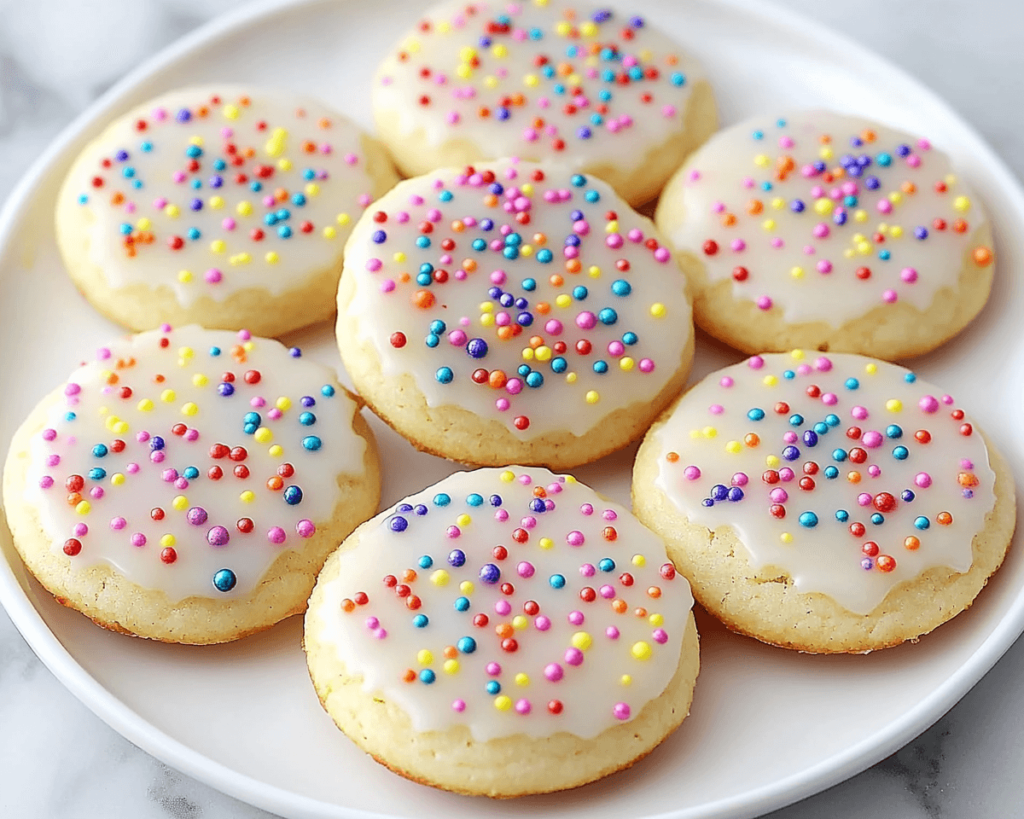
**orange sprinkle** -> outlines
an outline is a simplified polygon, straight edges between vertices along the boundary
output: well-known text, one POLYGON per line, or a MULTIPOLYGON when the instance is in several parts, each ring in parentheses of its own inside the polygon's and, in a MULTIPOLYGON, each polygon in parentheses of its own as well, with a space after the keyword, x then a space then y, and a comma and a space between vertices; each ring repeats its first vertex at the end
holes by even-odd
POLYGON ((275 475, 268 479, 266 483, 267 488, 273 491, 277 491, 283 488, 283 479, 279 476, 275 475))
POLYGON ((721 219, 722 226, 729 227, 735 225, 736 221, 736 216, 730 213, 726 213, 721 219))
POLYGON ((848 474, 848 481, 855 484, 861 482, 861 476, 859 472, 853 471, 848 474))
POLYGON ((546 490, 541 486, 536 486, 533 492, 534 496, 539 498, 543 498, 547 496, 546 490))
POLYGON ((666 460, 671 463, 676 463, 679 459, 679 454, 673 451, 666 454, 666 460))
POLYGON ((901 184, 901 191, 906 194, 911 195, 915 194, 917 189, 915 184, 909 181, 906 181, 901 184))
POLYGON ((547 242, 547 238, 545 234, 541 233, 536 233, 533 237, 533 243, 538 246, 544 246, 547 242))
POLYGON ((550 284, 555 287, 560 287, 564 284, 564 280, 562 276, 557 274, 553 274, 549 279, 550 284))
POLYGON ((455 232, 460 233, 464 231, 465 227, 464 223, 460 220, 456 220, 451 223, 451 229, 455 232))
POLYGON ((443 651, 443 656, 447 659, 455 659, 457 656, 457 650, 455 646, 446 646, 443 651))
POLYGON ((953 230, 958 233, 962 233, 966 232, 968 228, 968 224, 965 220, 961 219, 956 219, 953 224, 953 230))
POLYGON ((947 512, 942 512, 937 515, 936 519, 939 524, 944 526, 948 526, 953 523, 953 518, 951 514, 947 512))
POLYGON ((488 382, 491 387, 495 389, 500 389, 504 387, 508 381, 506 374, 501 370, 492 370, 488 377, 488 382))
POLYGON ((646 609, 642 607, 639 607, 634 610, 635 617, 636 616, 639 618, 645 618, 649 615, 646 609))
POLYGON ((759 436, 754 433, 749 433, 744 437, 744 442, 747 446, 752 448, 758 446, 760 442, 759 436))
POLYGON ((428 290, 422 289, 413 294, 412 301, 417 308, 424 309, 428 309, 434 305, 436 299, 433 293, 428 290))
POLYGON ((462 263, 462 268, 468 272, 474 272, 478 266, 475 260, 471 259, 465 259, 462 263))
POLYGON ((662 593, 660 588, 656 586, 652 586, 647 589, 647 595, 654 599, 660 598, 662 593))
POLYGON ((612 607, 615 612, 619 614, 624 614, 627 609, 627 605, 624 600, 617 599, 612 602, 612 607))
POLYGON ((106 380, 108 384, 112 385, 118 383, 120 377, 115 373, 111 373, 106 380))
POLYGON ((307 140, 302 144, 302 150, 306 153, 314 153, 316 149, 315 143, 307 140))
POLYGON ((415 581, 417 578, 417 574, 414 570, 410 569, 405 569, 402 574, 402 578, 403 582, 407 583, 415 581))
POLYGON ((572 259, 565 262, 565 269, 572 274, 578 273, 582 269, 582 265, 578 259, 572 259))
POLYGON ((352 612, 356 607, 355 603, 349 598, 344 598, 341 604, 342 610, 347 613, 352 612))
POLYGON ((540 314, 545 315, 550 312, 550 304, 546 302, 539 302, 535 307, 535 311, 540 314))
POLYGON ((542 337, 538 336, 532 336, 529 341, 530 348, 535 349, 543 345, 544 341, 542 337))
POLYGON ((747 205, 747 212, 752 215, 760 214, 763 210, 763 203, 759 200, 754 199, 749 201, 747 205))
POLYGON ((496 633, 499 637, 504 639, 513 636, 514 630, 511 624, 507 623, 502 623, 497 626, 495 630, 496 633))
POLYGON ((920 546, 920 540, 916 537, 912 536, 908 536, 904 541, 904 545, 907 550, 913 551, 917 550, 920 546))
POLYGON ((495 194, 490 194, 484 198, 484 204, 488 207, 496 207, 498 204, 498 198, 495 194))
POLYGON ((498 337, 503 340, 508 340, 513 337, 513 331, 511 326, 506 325, 498 328, 497 333, 498 337))
POLYGON ((409 683, 413 683, 417 678, 417 674, 411 669, 407 669, 404 674, 402 678, 404 682, 409 683))
POLYGON ((866 142, 871 142, 875 141, 876 137, 876 133, 869 129, 862 132, 862 139, 866 142))
POLYGON ((974 260, 977 265, 984 267, 990 264, 993 258, 992 252, 988 247, 980 246, 975 248, 972 255, 974 260))

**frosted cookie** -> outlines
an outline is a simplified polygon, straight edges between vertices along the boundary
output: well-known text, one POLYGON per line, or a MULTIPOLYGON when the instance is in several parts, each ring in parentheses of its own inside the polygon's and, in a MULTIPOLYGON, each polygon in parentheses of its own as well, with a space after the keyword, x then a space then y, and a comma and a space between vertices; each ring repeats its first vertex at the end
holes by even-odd
POLYGON ((526 0, 522 2, 448 2, 428 10, 419 24, 406 34, 380 65, 373 86, 372 102, 378 131, 405 175, 420 175, 437 168, 514 156, 536 161, 553 160, 581 173, 594 174, 608 181, 625 199, 636 206, 654 198, 688 153, 709 137, 717 127, 716 105, 700 64, 642 18, 562 0, 526 0))
POLYGON ((967 608, 1002 562, 1015 526, 1015 497, 1010 469, 952 397, 900 367, 849 354, 796 353, 758 356, 708 376, 679 400, 652 428, 638 453, 632 489, 637 517, 666 538, 673 562, 691 580, 697 600, 730 627, 769 643, 810 652, 864 652, 916 639, 967 608))
POLYGON ((224 84, 170 92, 137 108, 112 123, 75 161, 59 195, 56 220, 57 240, 73 282, 100 312, 134 330, 150 330, 166 322, 175 326, 194 323, 273 336, 331 317, 345 240, 362 211, 398 180, 382 148, 346 119, 316 101, 284 91, 224 84))
POLYGON ((994 267, 990 225, 976 196, 956 175, 947 157, 926 141, 864 119, 823 111, 800 111, 778 120, 763 116, 722 131, 689 159, 666 187, 654 219, 677 251, 693 286, 695 322, 712 335, 747 353, 805 348, 867 354, 890 360, 927 352, 963 329, 983 307, 990 291, 994 267))
POLYGON ((637 439, 685 383, 694 351, 691 314, 684 278, 650 222, 634 212, 604 182, 559 167, 505 161, 459 170, 447 169, 399 184, 359 221, 346 248, 346 265, 339 292, 338 337, 342 359, 355 384, 374 411, 418 447, 452 459, 480 465, 523 463, 565 468, 594 460, 637 439))
POLYGON ((311 677, 326 711, 355 743, 393 771, 420 782, 461 793, 508 797, 575 787, 624 768, 650 752, 688 713, 700 660, 689 586, 666 559, 664 543, 619 505, 607 501, 569 476, 557 476, 544 469, 513 467, 456 474, 405 500, 360 527, 327 562, 312 595, 306 617, 304 641, 311 677))
POLYGON ((231 640, 262 629, 303 610, 317 574, 331 549, 377 509, 381 482, 374 439, 356 404, 327 367, 301 359, 301 350, 239 332, 165 328, 112 342, 39 404, 15 435, 4 471, 3 500, 15 544, 31 573, 61 602, 111 630, 169 642, 201 644, 231 640))

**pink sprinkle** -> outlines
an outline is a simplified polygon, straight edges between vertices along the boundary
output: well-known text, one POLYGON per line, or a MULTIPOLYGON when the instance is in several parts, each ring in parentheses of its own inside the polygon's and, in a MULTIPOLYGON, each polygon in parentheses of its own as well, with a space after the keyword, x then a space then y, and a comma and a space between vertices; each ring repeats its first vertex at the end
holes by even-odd
POLYGON ((521 519, 521 527, 528 529, 532 529, 536 527, 537 523, 537 519, 532 516, 526 516, 521 519))
POLYGON ((133 462, 127 465, 126 470, 129 474, 135 474, 139 472, 140 468, 138 464, 133 462))
POLYGON ((222 227, 226 230, 230 231, 235 229, 236 223, 234 219, 230 217, 226 217, 222 222, 222 227))
POLYGON ((883 214, 887 214, 891 213, 893 209, 892 205, 890 201, 886 199, 882 199, 875 205, 878 211, 883 214))
POLYGON ((749 481, 748 477, 745 473, 740 472, 733 474, 731 481, 731 485, 741 487, 746 485, 749 481))
POLYGON ((872 496, 867 493, 862 493, 858 495, 857 501, 859 505, 863 507, 871 505, 872 501, 872 496))
POLYGON ((607 521, 612 521, 617 520, 618 516, 614 510, 610 509, 607 509, 602 512, 602 518, 607 521))
POLYGON ((509 513, 504 509, 496 510, 494 517, 498 522, 506 522, 509 518, 509 513))
POLYGON ((794 147, 794 142, 791 137, 787 136, 782 136, 779 140, 779 144, 781 148, 788 149, 794 147))
POLYGON ((764 364, 763 357, 754 355, 748 361, 748 367, 754 370, 758 370, 762 368, 764 364))
POLYGON ((270 529, 267 536, 270 542, 276 544, 280 544, 285 542, 287 536, 284 530, 280 527, 275 526, 270 529))
POLYGON ((580 506, 580 511, 582 515, 588 516, 592 515, 594 511, 593 505, 586 503, 580 506))
POLYGON ((729 376, 723 376, 720 380, 720 386, 724 388, 731 388, 734 384, 734 380, 729 376))
POLYGON ((738 238, 733 240, 730 245, 731 249, 736 252, 743 252, 746 248, 746 242, 742 239, 738 238))
POLYGON ((838 401, 838 397, 832 393, 826 393, 822 395, 822 402, 827 405, 831 406, 835 405, 838 401))
POLYGON ((511 606, 507 600, 502 599, 497 601, 494 606, 494 609, 497 614, 501 616, 505 616, 509 614, 511 610, 511 606))
POLYGON ((881 475, 881 468, 874 464, 868 467, 868 472, 873 479, 881 475))
POLYGON ((718 404, 714 404, 709 407, 709 412, 713 414, 720 414, 725 410, 722 406, 718 404))
POLYGON ((447 528, 446 533, 447 537, 451 539, 457 539, 461 534, 461 530, 458 526, 452 525, 447 528))
POLYGON ((654 641, 660 644, 666 643, 668 639, 668 634, 662 628, 656 628, 652 633, 652 637, 654 641))
POLYGON ((520 577, 529 578, 533 576, 535 572, 535 568, 531 563, 523 561, 519 563, 517 567, 517 571, 520 577))
POLYGON ((514 378, 508 380, 505 386, 506 391, 511 395, 518 395, 522 390, 524 382, 520 379, 514 378))
POLYGON ((608 344, 607 351, 613 357, 619 357, 623 355, 625 351, 625 347, 621 341, 613 341, 608 344))
POLYGON ((566 650, 564 654, 564 661, 568 664, 574 666, 578 666, 582 665, 584 658, 583 652, 574 647, 573 647, 566 650))
POLYGON ((917 281, 918 275, 916 269, 908 267, 902 270, 900 275, 902 280, 907 283, 913 283, 917 281))
POLYGON ((662 108, 662 112, 663 116, 668 117, 672 117, 676 115, 677 110, 675 106, 671 105, 664 105, 662 108))
POLYGON ((255 408, 260 408, 266 406, 266 400, 261 396, 254 396, 250 401, 250 405, 255 408))
POLYGON ((282 411, 275 407, 268 412, 268 417, 272 420, 279 420, 282 416, 282 411))
POLYGON ((64 393, 67 396, 72 396, 80 394, 81 390, 80 385, 74 383, 70 383, 65 386, 64 393))
POLYGON ((783 482, 788 482, 792 481, 795 476, 795 474, 791 468, 787 467, 784 467, 779 470, 779 474, 780 478, 783 482))
POLYGON ((146 536, 142 533, 135 532, 137 533, 133 533, 130 539, 131 544, 135 547, 140 548, 146 545, 147 540, 146 536))
POLYGON ((672 258, 670 253, 665 247, 659 247, 653 254, 656 261, 660 263, 666 263, 672 258))
POLYGON ((450 332, 448 336, 448 339, 451 345, 459 347, 465 345, 467 341, 467 334, 461 330, 456 329, 450 332))
POLYGON ((824 260, 819 260, 816 264, 816 268, 819 273, 827 275, 832 272, 833 266, 831 262, 823 259, 824 260))
POLYGON ((644 237, 643 233, 640 229, 633 228, 627 233, 627 237, 630 241, 634 243, 638 243, 642 241, 644 237))
POLYGON ((581 611, 576 610, 569 613, 568 618, 567 617, 569 623, 575 626, 579 626, 583 624, 585 618, 581 611))
POLYGON ((684 470, 684 476, 686 479, 691 481, 699 479, 701 476, 701 471, 696 465, 689 465, 684 470))
POLYGON ((545 331, 553 335, 560 335, 563 330, 563 325, 558 319, 549 319, 545 325, 545 331))
POLYGON ((820 223, 813 228, 812 233, 815 237, 820 239, 827 238, 830 234, 830 228, 825 223, 820 223))
POLYGON ((783 436, 784 442, 788 444, 793 444, 798 441, 798 437, 796 433, 792 431, 787 431, 783 436))
POLYGON ((926 413, 935 413, 939 408, 939 403, 935 397, 930 395, 926 395, 919 400, 919 408, 926 413))
POLYGON ((585 330, 593 329, 596 325, 597 321, 596 315, 588 311, 583 311, 577 315, 576 320, 577 326, 585 330))
POLYGON ((780 238, 776 237, 776 238, 771 239, 770 243, 772 247, 778 249, 783 247, 785 242, 780 238))
POLYGON ((592 565, 594 564, 586 563, 580 566, 580 572, 581 576, 589 578, 589 577, 593 577, 596 573, 596 568, 592 565))
POLYGON ((502 669, 499 663, 491 662, 486 665, 485 669, 487 674, 494 676, 500 675, 502 669))
POLYGON ((380 625, 379 619, 375 616, 371 616, 365 619, 365 624, 366 628, 372 631, 378 629, 380 625))
POLYGON ((618 639, 620 633, 618 629, 614 626, 609 626, 606 630, 606 636, 610 639, 618 639))
POLYGON ((549 629, 551 625, 550 619, 544 615, 539 615, 534 622, 535 627, 540 631, 545 631, 549 629))
POLYGON ((455 699, 452 704, 452 710, 460 713, 464 711, 466 707, 465 701, 460 699, 455 699))
POLYGON ((88 532, 88 526, 83 523, 78 523, 73 526, 72 532, 75 537, 81 537, 85 536, 88 532))
POLYGON ((606 599, 610 599, 614 598, 616 593, 614 587, 608 584, 600 586, 599 592, 602 598, 606 599))
POLYGON ((629 719, 631 712, 628 704, 619 702, 613 708, 613 713, 616 718, 620 720, 625 720, 629 719))
POLYGON ((388 279, 381 283, 380 287, 380 291, 384 293, 389 293, 394 291, 396 287, 395 281, 391 279, 388 279))
POLYGON ((373 636, 377 639, 381 640, 386 638, 388 634, 384 628, 378 628, 373 632, 373 636))
POLYGON ((105 493, 104 489, 100 486, 96 486, 91 489, 89 495, 95 499, 99 499, 104 497, 105 493))
POLYGON ((897 302, 898 296, 895 290, 888 289, 883 292, 882 297, 883 301, 887 303, 892 303, 897 302))
POLYGON ((605 244, 612 249, 618 249, 622 247, 624 243, 623 237, 617 233, 613 233, 606 236, 605 244))
POLYGON ((122 517, 116 517, 110 520, 110 528, 114 530, 119 530, 123 529, 126 525, 126 520, 122 517))
POLYGON ((60 463, 60 456, 55 454, 47 455, 46 461, 46 465, 51 467, 56 466, 60 463))
POLYGON ((213 268, 206 271, 204 275, 205 280, 207 283, 214 284, 221 282, 223 277, 222 273, 219 269, 213 268))
POLYGON ((380 259, 372 258, 367 261, 365 266, 367 271, 374 273, 382 269, 383 263, 380 259))
POLYGON ((772 300, 767 296, 762 296, 758 298, 756 303, 758 308, 762 310, 767 310, 771 309, 772 305, 772 300))
POLYGON ((504 284, 507 278, 505 271, 501 270, 496 270, 491 273, 490 278, 491 282, 496 285, 500 285, 504 284))
POLYGON ((906 162, 910 167, 915 168, 919 167, 921 163, 921 158, 917 155, 912 155, 907 158, 906 162))
POLYGON ((928 488, 932 483, 932 477, 927 473, 921 472, 916 475, 914 481, 917 486, 921 488, 928 488))
POLYGON ((175 183, 180 183, 184 182, 187 177, 184 172, 178 171, 173 174, 172 178, 175 183))
POLYGON ((303 538, 309 538, 316 532, 316 528, 312 521, 305 519, 301 519, 296 525, 296 531, 299 536, 303 538))
POLYGON ((498 411, 503 412, 507 411, 510 406, 510 402, 505 398, 498 398, 495 402, 495 406, 498 411))
POLYGON ((870 448, 875 448, 881 445, 883 441, 883 437, 882 434, 876 431, 868 431, 863 436, 862 441, 864 445, 870 448))
POLYGON ((851 413, 854 418, 858 420, 863 420, 867 419, 869 414, 867 409, 862 406, 854 406, 851 413))
POLYGON ((942 397, 942 402, 945 404, 949 405, 953 403, 953 397, 947 394, 942 397))
POLYGON ((655 368, 655 363, 650 359, 645 358, 640 360, 639 365, 639 369, 644 373, 648 373, 652 372, 655 368))
POLYGON ((784 488, 777 487, 771 490, 769 497, 773 503, 785 503, 788 499, 788 494, 784 488))
POLYGON ((522 715, 530 714, 531 709, 531 705, 529 701, 525 699, 521 699, 516 702, 515 707, 516 712, 522 715))
POLYGON ((54 484, 54 479, 50 476, 45 476, 40 479, 39 484, 40 488, 45 489, 50 489, 54 484))
POLYGON ((160 450, 158 451, 151 452, 150 457, 151 462, 156 463, 161 463, 165 460, 165 455, 164 451, 160 450))
POLYGON ((815 362, 815 369, 821 372, 829 372, 832 368, 832 363, 830 359, 826 357, 819 357, 815 362))
POLYGON ((564 670, 561 665, 554 663, 550 663, 544 667, 544 674, 547 680, 554 682, 560 681, 564 676, 564 670))
POLYGON ((566 542, 571 546, 577 547, 583 545, 584 541, 584 537, 581 532, 574 530, 569 533, 566 537, 566 542))

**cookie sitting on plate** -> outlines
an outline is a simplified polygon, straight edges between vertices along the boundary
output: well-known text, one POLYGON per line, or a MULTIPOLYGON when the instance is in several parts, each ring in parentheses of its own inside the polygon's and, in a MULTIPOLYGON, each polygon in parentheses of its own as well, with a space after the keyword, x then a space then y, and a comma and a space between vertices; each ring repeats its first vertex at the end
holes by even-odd
POLYGON ((537 468, 510 467, 455 474, 393 506, 356 530, 326 564, 310 600, 303 636, 310 674, 326 711, 352 740, 386 766, 411 779, 461 793, 508 797, 575 787, 628 766, 651 751, 687 717, 700 662, 689 586, 666 559, 664 543, 626 510, 572 479, 537 468))
POLYGON ((1014 481, 1008 465, 954 398, 901 367, 855 355, 799 352, 758 356, 710 375, 690 390, 653 426, 637 454, 632 495, 637 517, 667 539, 671 558, 690 582, 700 603, 732 629, 776 645, 811 652, 865 652, 916 639, 968 608, 1006 556, 1015 523, 1014 481))
POLYGON ((341 357, 358 390, 375 412, 420 449, 476 465, 539 464, 564 468, 590 462, 635 440, 683 387, 694 354, 691 312, 684 277, 651 222, 633 211, 605 182, 561 166, 504 160, 461 169, 446 169, 400 183, 363 216, 349 240, 338 298, 338 339, 341 357))
POLYGON ((380 65, 373 85, 372 100, 377 129, 401 170, 410 177, 439 168, 513 156, 536 161, 555 161, 581 173, 597 175, 609 183, 630 203, 637 206, 654 198, 688 153, 707 139, 717 127, 716 105, 701 65, 643 17, 565 0, 527 0, 521 3, 453 1, 428 9, 419 24, 404 35, 380 65))
POLYGON ((928 141, 868 120, 821 110, 792 112, 780 118, 762 116, 721 131, 691 157, 665 188, 654 219, 676 251, 693 287, 695 322, 710 334, 747 353, 796 349, 860 353, 891 360, 927 352, 962 330, 986 304, 994 272, 991 227, 977 195, 957 176, 948 157, 928 141))
POLYGON ((132 330, 150 330, 164 323, 250 331, 272 337, 331 317, 345 240, 364 209, 398 180, 384 150, 351 122, 319 102, 283 90, 222 84, 172 91, 125 113, 84 149, 71 168, 57 200, 56 237, 71 279, 97 310, 132 330))
POLYGON ((357 404, 326 367, 302 359, 300 350, 243 333, 167 327, 110 343, 39 404, 15 434, 4 470, 3 501, 15 546, 35 578, 61 602, 111 630, 169 642, 200 644, 224 642, 258 631, 303 610, 318 570, 337 543, 376 510, 381 490, 376 445, 357 404))

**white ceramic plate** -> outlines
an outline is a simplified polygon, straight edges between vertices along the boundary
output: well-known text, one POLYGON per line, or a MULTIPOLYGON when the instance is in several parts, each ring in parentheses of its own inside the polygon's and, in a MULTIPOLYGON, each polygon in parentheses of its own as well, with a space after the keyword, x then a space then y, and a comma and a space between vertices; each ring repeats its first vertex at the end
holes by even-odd
MULTIPOLYGON (((877 762, 933 723, 989 669, 1024 628, 1024 557, 1015 550, 974 608, 920 643, 864 657, 812 657, 776 650, 730 634, 702 616, 702 670, 690 719, 642 765, 580 790, 504 803, 452 796, 397 778, 359 752, 323 714, 305 672, 299 617, 231 646, 196 648, 153 644, 107 633, 59 606, 27 575, 0 524, 0 597, 17 626, 50 669, 91 709, 134 743, 183 772, 253 804, 290 817, 612 817, 751 817, 825 788, 877 762)), ((4 397, 0 441, 5 446, 22 416, 90 350, 118 331, 82 302, 63 272, 54 243, 52 218, 55 190, 73 156, 111 117, 159 92, 199 80, 252 81, 288 86, 317 94, 369 126, 368 86, 376 60, 422 7, 414 0, 381 3, 308 0, 261 4, 215 22, 177 44, 118 85, 69 128, 34 166, 0 214, 0 392, 4 397)), ((648 2, 649 16, 705 61, 718 93, 724 122, 796 106, 826 105, 865 114, 926 134, 953 154, 994 215, 1000 269, 991 303, 967 333, 915 365, 921 373, 961 397, 1005 452, 1019 477, 1024 474, 1024 440, 1016 434, 1024 347, 1018 333, 1024 298, 1024 198, 1011 175, 975 133, 934 96, 896 68, 840 37, 756 0, 693 0, 684 4, 648 2)), ((383 495, 386 505, 446 475, 452 465, 419 453, 375 421, 387 468, 383 495)), ((626 502, 633 448, 578 473, 583 480, 626 502)), ((316 357, 340 365, 326 325, 288 338, 316 357)), ((695 378, 740 356, 701 339, 695 378)))

